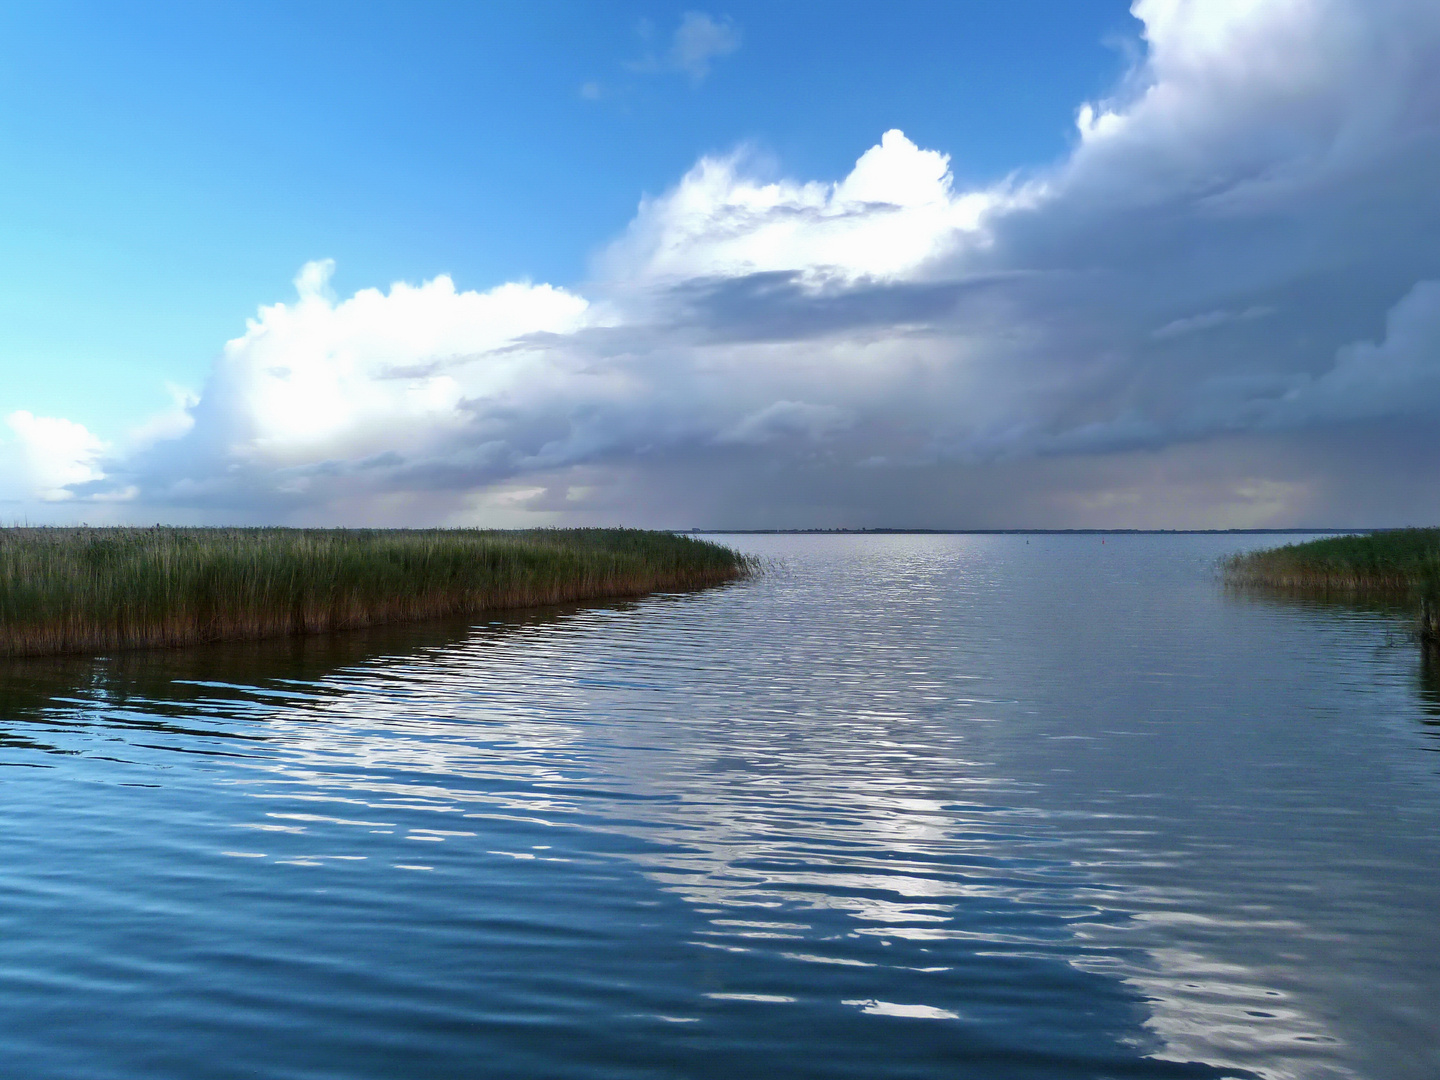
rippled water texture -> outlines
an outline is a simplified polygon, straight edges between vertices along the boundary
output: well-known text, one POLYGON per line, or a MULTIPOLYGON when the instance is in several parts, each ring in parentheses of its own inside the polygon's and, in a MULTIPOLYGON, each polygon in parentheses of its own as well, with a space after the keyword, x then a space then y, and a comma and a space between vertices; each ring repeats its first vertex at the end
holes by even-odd
POLYGON ((1194 536, 796 536, 731 538, 770 562, 756 582, 610 607, 293 642, 8 665, 0 682, 0 1054, 6 1076, 29 1078, 853 1077, 858 1078, 1416 1078, 1440 1076, 1440 694, 1397 615, 1227 596, 1215 580, 1216 556, 1267 539, 1194 536))

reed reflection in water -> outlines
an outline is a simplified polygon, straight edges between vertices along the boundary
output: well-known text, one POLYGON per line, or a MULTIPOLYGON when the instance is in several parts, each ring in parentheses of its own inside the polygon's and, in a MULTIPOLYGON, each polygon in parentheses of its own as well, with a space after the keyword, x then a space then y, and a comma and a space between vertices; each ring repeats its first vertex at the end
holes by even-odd
POLYGON ((1088 538, 735 537, 772 564, 760 580, 714 591, 500 621, 8 667, 3 688, 5 788, 0 994, 6 1056, 24 1076, 530 1076, 1417 1077, 1433 1075, 1437 787, 1416 657, 1390 644, 1388 615, 1296 610, 1226 598, 1214 579, 1215 537, 1088 538))

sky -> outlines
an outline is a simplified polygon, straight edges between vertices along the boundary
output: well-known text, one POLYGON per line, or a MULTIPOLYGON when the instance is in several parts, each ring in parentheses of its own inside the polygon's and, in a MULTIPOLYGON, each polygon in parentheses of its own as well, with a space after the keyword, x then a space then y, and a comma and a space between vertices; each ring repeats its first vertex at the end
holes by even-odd
POLYGON ((923 4, 109 4, 61 2, 0 11, 0 471, 0 520, 342 525, 633 525, 675 528, 1358 527, 1440 523, 1440 7, 1431 0, 1028 0, 923 4))

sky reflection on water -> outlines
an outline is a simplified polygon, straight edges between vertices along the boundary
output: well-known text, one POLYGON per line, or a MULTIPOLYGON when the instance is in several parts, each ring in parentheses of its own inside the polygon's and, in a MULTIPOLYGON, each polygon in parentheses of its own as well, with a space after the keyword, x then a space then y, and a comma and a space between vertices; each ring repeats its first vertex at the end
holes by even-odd
POLYGON ((434 626, 312 640, 16 665, 0 683, 0 760, 7 768, 0 987, 5 1053, 31 1076, 515 1076, 1432 1077, 1439 1067, 1437 856, 1436 693, 1393 613, 1291 606, 1224 595, 1212 570, 1231 537, 921 537, 737 537, 771 563, 756 583, 611 607, 529 614, 482 627, 434 626))

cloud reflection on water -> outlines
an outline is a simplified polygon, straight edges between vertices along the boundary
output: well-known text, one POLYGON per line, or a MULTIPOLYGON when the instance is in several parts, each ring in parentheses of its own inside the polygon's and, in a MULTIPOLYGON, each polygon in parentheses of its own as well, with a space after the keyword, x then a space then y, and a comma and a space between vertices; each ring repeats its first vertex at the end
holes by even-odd
MULTIPOLYGON (((1229 870, 1238 841, 1223 818, 1188 817, 1185 801, 1156 804, 1144 754, 1174 752, 1193 733, 1143 717, 1106 714, 1109 685, 1136 677, 1122 665, 1103 666, 1062 725, 1026 681, 1047 678, 1045 663, 1019 654, 996 605, 1024 624, 1023 596, 997 596, 1011 552, 952 538, 910 539, 784 564, 756 586, 525 620, 403 647, 224 672, 180 654, 141 663, 125 694, 99 677, 23 717, 7 708, 15 737, 49 738, 60 752, 96 753, 111 743, 156 756, 243 737, 246 757, 219 760, 219 782, 242 797, 225 850, 329 875, 362 858, 374 873, 415 870, 529 887, 548 897, 589 882, 593 902, 657 905, 651 947, 684 976, 655 990, 654 1018, 699 1022, 703 1000, 759 1009, 834 1009, 862 1017, 928 1021, 960 1047, 1025 1032, 1081 1076, 1086 1052, 1132 1062, 1206 1062, 1211 1070, 1136 1074, 1326 1078, 1382 1075, 1356 1066, 1365 1054, 1332 1021, 1344 998, 1303 966, 1341 928, 1303 894, 1278 897, 1252 863, 1229 870)), ((1296 870, 1262 834, 1267 821, 1288 822, 1285 790, 1251 791, 1252 857, 1281 859, 1272 875, 1296 870)), ((1173 656, 1162 666, 1147 657, 1145 670, 1203 697, 1216 691, 1173 656)), ((1166 698, 1150 689, 1141 699, 1163 719, 1166 698)), ((1324 889, 1325 869, 1295 884, 1324 889)), ((525 923, 525 933, 573 931, 525 923)), ((1065 649, 1088 648, 1069 632, 1065 649)))

